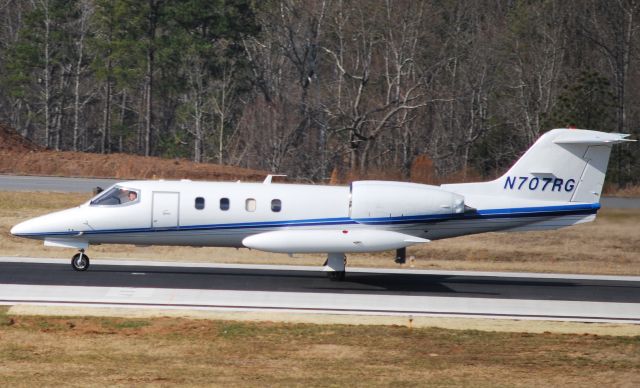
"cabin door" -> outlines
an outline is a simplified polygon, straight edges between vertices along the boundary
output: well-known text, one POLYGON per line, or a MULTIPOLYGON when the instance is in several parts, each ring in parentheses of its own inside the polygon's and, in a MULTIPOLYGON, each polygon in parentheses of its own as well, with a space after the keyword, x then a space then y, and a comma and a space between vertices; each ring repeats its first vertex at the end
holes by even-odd
POLYGON ((153 192, 152 219, 152 228, 173 228, 178 227, 179 205, 179 193, 175 192, 153 192))

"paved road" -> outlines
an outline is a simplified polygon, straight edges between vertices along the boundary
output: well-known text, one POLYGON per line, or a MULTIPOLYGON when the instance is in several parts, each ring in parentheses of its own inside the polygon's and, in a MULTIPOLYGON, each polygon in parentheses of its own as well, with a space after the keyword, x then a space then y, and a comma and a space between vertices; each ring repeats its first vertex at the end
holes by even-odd
POLYGON ((577 279, 557 279, 413 274, 409 273, 348 273, 345 282, 334 282, 327 279, 325 273, 306 270, 271 270, 247 268, 204 268, 110 265, 93 265, 87 272, 76 272, 67 264, 0 262, 0 284, 100 287, 116 287, 248 291, 304 293, 329 293, 375 295, 450 297, 576 301, 631 303, 640 303, 640 281, 577 279))
POLYGON ((97 186, 105 188, 119 181, 112 179, 98 179, 76 178, 52 177, 24 176, 0 175, 0 191, 42 191, 47 192, 51 191, 56 192, 86 192, 90 193, 97 186))
POLYGON ((632 198, 610 197, 603 197, 601 201, 602 206, 606 208, 631 209, 636 209, 640 208, 640 198, 632 198))
MULTIPOLYGON (((66 192, 90 192, 97 186, 105 188, 122 180, 108 179, 70 178, 60 177, 15 176, 12 175, 0 175, 0 191, 43 191, 66 192)), ((627 198, 606 197, 602 198, 602 207, 613 208, 640 208, 640 198, 627 198)))

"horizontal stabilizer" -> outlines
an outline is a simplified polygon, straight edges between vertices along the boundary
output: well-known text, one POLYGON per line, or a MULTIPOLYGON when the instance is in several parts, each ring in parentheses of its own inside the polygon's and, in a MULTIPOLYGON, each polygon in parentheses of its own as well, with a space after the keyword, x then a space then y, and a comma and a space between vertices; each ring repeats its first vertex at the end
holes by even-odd
POLYGON ((553 142, 557 144, 571 144, 594 145, 598 145, 613 144, 625 142, 632 142, 637 140, 626 139, 630 134, 610 133, 591 131, 576 131, 567 132, 557 137, 553 142))
POLYGON ((247 237, 243 241, 243 246, 264 251, 282 253, 348 253, 381 251, 397 249, 420 243, 430 242, 429 240, 393 231, 379 230, 322 230, 284 230, 261 233, 247 237))

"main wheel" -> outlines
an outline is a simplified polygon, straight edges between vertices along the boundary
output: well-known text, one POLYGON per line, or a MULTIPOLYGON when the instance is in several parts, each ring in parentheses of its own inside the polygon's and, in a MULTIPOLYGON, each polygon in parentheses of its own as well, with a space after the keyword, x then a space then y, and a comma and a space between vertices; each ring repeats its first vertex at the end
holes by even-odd
POLYGON ((326 273, 328 274, 327 275, 330 280, 335 281, 343 281, 345 278, 346 271, 331 271, 326 273))
POLYGON ((72 258, 71 263, 71 264, 74 270, 79 271, 85 271, 89 268, 90 262, 89 257, 85 254, 83 252, 75 254, 72 258))

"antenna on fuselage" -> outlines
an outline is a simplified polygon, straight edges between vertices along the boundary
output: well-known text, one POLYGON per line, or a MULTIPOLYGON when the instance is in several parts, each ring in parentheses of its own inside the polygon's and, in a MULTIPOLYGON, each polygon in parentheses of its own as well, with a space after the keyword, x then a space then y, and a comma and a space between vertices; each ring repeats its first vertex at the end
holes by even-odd
POLYGON ((273 177, 285 177, 288 175, 284 174, 268 174, 265 179, 264 178, 263 184, 271 184, 272 182, 273 177))

